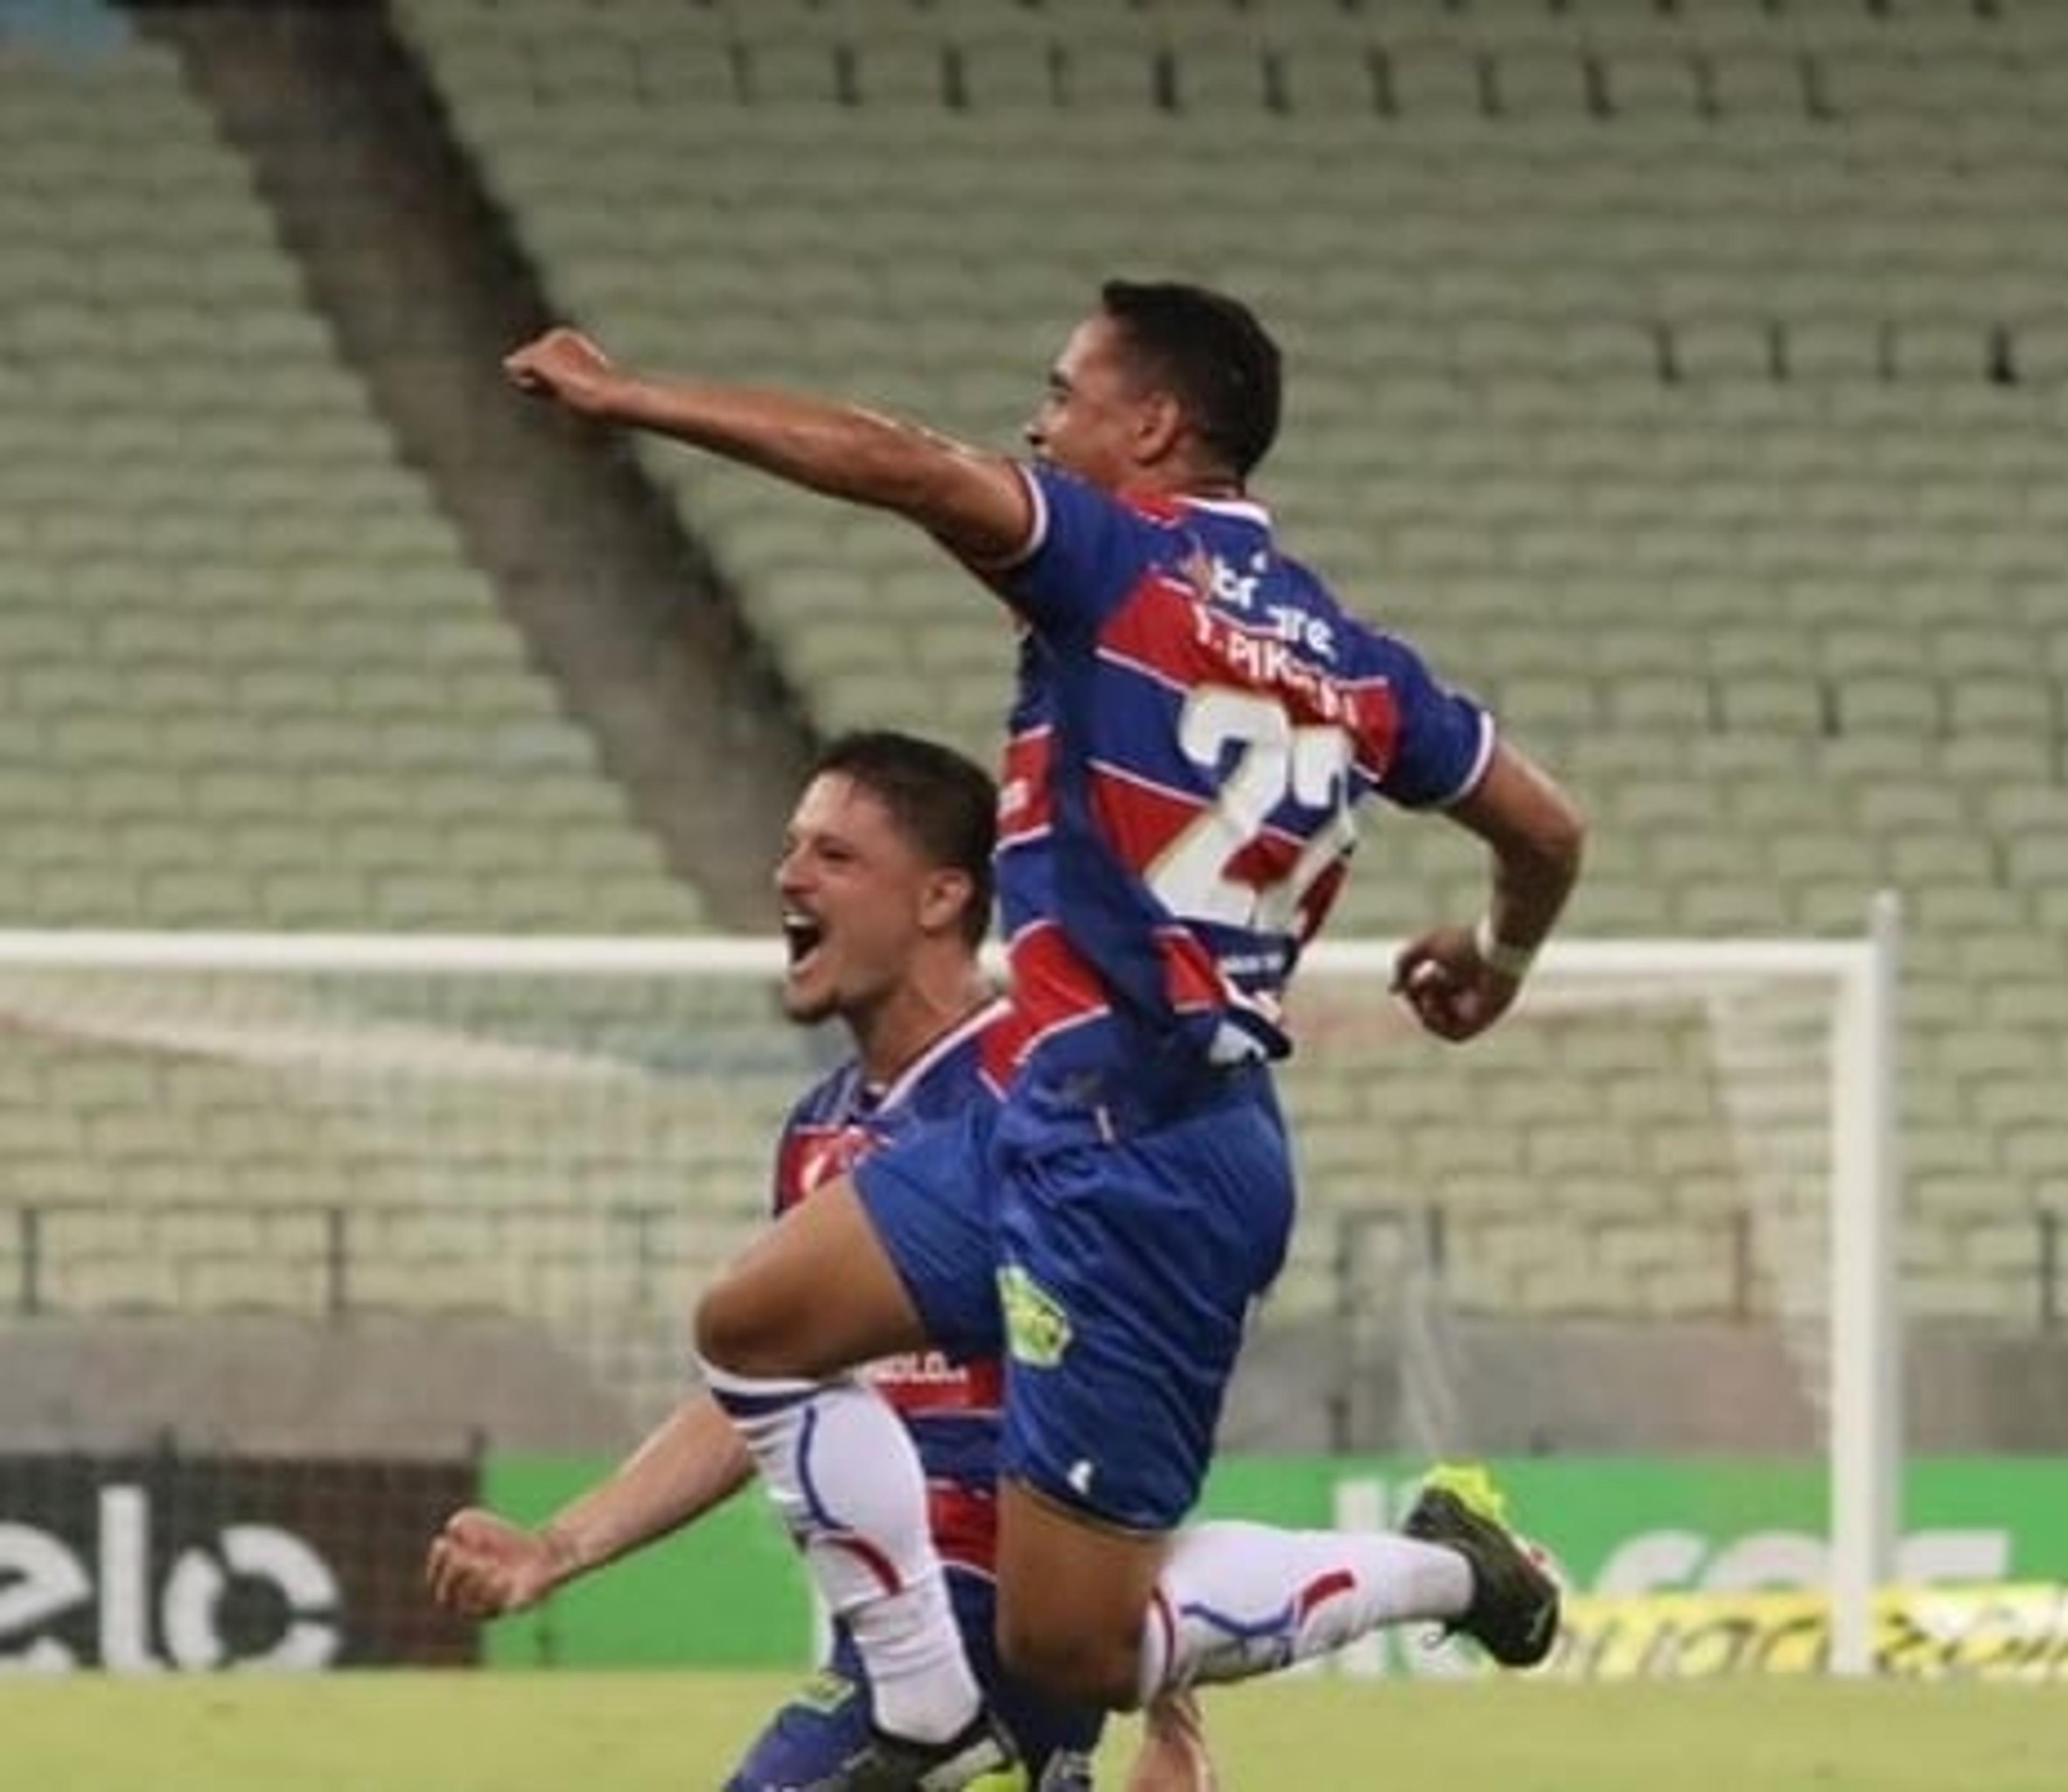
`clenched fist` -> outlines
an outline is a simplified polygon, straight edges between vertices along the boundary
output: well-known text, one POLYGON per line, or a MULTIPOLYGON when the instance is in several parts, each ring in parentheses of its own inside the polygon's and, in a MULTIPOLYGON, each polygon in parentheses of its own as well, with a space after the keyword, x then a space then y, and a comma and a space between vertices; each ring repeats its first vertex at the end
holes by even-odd
POLYGON ((565 1579, 574 1566, 568 1549, 550 1531, 534 1531, 513 1524, 485 1509, 467 1507, 450 1516, 429 1547, 425 1579, 433 1599, 445 1608, 464 1617, 486 1618, 522 1611, 536 1603, 565 1579))
POLYGON ((1393 989, 1403 998, 1426 1030, 1448 1041, 1459 1042, 1473 1038, 1492 1025, 1512 1003, 1520 988, 1519 980, 1493 969, 1481 957, 1471 929, 1444 926, 1422 934, 1402 948, 1395 962, 1393 989))
POLYGON ((558 325, 506 356, 503 365, 507 378, 522 392, 552 399, 579 414, 594 416, 606 411, 618 373, 617 366, 595 342, 579 330, 558 325))

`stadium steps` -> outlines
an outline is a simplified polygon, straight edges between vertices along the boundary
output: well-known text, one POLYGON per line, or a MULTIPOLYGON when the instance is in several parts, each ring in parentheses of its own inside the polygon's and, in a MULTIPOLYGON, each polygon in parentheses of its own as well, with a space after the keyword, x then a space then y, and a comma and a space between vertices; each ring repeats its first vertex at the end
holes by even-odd
MULTIPOLYGON (((414 467, 541 664, 596 742, 596 754, 680 872, 701 881, 720 920, 745 928, 767 916, 765 868, 810 743, 784 693, 731 623, 730 607, 690 541, 659 511, 627 461, 524 406, 501 380, 499 353, 542 326, 551 313, 534 274, 479 194, 413 63, 377 11, 303 12, 283 24, 236 8, 197 7, 158 15, 153 27, 175 42, 228 135, 246 153, 315 299, 402 456, 414 467)), ((499 920, 542 905, 507 903, 499 920)))
MULTIPOLYGON (((324 807, 332 776, 385 763, 397 792, 432 762, 469 786, 471 814, 504 830, 511 871, 541 835, 561 843, 564 888, 527 925, 694 919, 694 898, 676 896, 657 863, 620 851, 625 823, 454 540, 336 357, 237 156, 222 144, 163 47, 143 39, 79 67, 10 59, 0 75, 0 121, 26 255, 0 264, 0 308, 64 329, 70 348, 10 364, 0 417, 0 645, 18 729, 9 812, 25 822, 23 785, 43 786, 44 833, 24 827, 7 892, 12 925, 423 927, 431 912, 372 900, 359 837, 324 807), (542 758, 587 770, 594 794, 579 819, 535 805, 524 774, 542 758), (218 797, 237 782, 263 786, 263 827, 225 827, 218 797), (356 657, 377 634, 387 649, 364 664, 356 657)), ((445 924, 517 923, 480 903, 438 912, 445 924)), ((428 862, 438 841, 425 830, 413 850, 428 862)))

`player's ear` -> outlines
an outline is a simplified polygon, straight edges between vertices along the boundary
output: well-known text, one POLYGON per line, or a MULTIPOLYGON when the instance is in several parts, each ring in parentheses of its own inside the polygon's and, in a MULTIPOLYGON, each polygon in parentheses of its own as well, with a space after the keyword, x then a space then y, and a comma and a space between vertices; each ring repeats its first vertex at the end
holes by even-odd
POLYGON ((923 929, 931 934, 951 931, 959 927, 963 916, 974 896, 973 881, 967 872, 958 869, 943 868, 930 872, 920 896, 919 919, 923 929))
POLYGON ((1150 391, 1136 409, 1134 429, 1134 450, 1139 463, 1146 465, 1156 465, 1169 458, 1177 449, 1186 432, 1187 421, 1183 406, 1174 394, 1160 389, 1150 391))

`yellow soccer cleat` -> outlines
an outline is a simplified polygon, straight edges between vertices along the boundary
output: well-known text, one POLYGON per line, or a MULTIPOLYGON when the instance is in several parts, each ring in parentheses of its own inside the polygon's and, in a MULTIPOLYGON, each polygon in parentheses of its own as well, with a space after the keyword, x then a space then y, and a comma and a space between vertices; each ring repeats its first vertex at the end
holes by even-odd
POLYGON ((1505 1498, 1483 1465, 1440 1463, 1427 1475, 1401 1527, 1407 1536, 1455 1550, 1466 1558, 1473 1578, 1473 1598, 1469 1609, 1445 1629, 1472 1636, 1493 1660, 1508 1668, 1528 1668, 1543 1661, 1557 1639, 1561 1607, 1561 1591, 1534 1548, 1508 1528, 1505 1498))

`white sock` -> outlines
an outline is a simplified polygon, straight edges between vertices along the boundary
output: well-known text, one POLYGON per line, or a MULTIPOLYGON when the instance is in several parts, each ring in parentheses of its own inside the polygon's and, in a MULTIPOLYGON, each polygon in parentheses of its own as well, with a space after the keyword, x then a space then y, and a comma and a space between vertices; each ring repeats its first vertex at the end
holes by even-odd
POLYGON ((1463 1615, 1472 1597, 1472 1573, 1463 1555, 1451 1549, 1390 1533, 1293 1531, 1250 1523, 1219 1521, 1188 1527, 1174 1538, 1144 1626, 1141 1692, 1145 1705, 1164 1688, 1251 1677, 1336 1649, 1375 1628, 1394 1623, 1447 1620, 1463 1615))
POLYGON ((947 1739, 964 1728, 978 1712, 981 1697, 965 1654, 929 1527, 925 1477, 908 1431, 877 1392, 849 1378, 824 1384, 739 1375, 703 1363, 706 1384, 753 1453, 773 1504, 803 1556, 830 1611, 847 1624, 867 1670, 877 1726, 894 1734, 928 1742, 947 1739))

